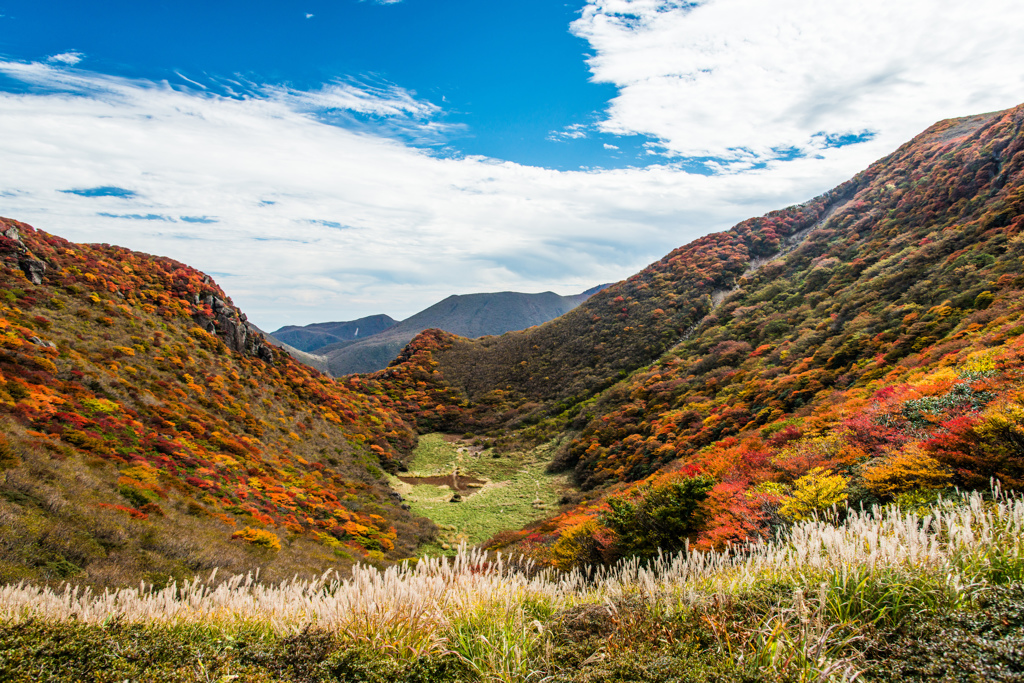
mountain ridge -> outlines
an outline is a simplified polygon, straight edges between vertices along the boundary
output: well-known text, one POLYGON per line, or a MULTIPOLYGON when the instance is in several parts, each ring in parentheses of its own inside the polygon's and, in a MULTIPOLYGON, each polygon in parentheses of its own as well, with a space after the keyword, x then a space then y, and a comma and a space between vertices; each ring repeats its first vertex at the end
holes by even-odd
POLYGON ((496 440, 561 438, 553 469, 570 471, 585 493, 582 504, 548 521, 494 540, 491 547, 514 546, 549 562, 570 537, 582 563, 615 556, 627 541, 605 525, 612 511, 642 504, 648 492, 704 475, 715 483, 702 504, 706 522, 692 538, 697 547, 717 547, 762 533, 775 510, 825 471, 841 478, 844 499, 869 505, 941 480, 967 488, 985 488, 993 477, 1012 487, 1024 485, 1024 447, 1024 415, 1020 373, 1024 270, 1024 106, 1009 110, 939 122, 850 180, 812 201, 742 222, 727 232, 704 236, 589 300, 570 314, 529 331, 474 341, 436 334, 423 340, 430 352, 420 352, 415 339, 403 356, 426 364, 420 376, 433 385, 405 395, 407 419, 486 435, 496 440), (907 461, 936 479, 890 478, 907 461), (896 489, 880 485, 886 472, 896 489))
POLYGON ((284 344, 303 352, 310 353, 334 343, 341 342, 354 341, 374 335, 391 327, 397 322, 386 314, 377 314, 350 321, 315 323, 302 326, 291 325, 282 327, 269 334, 284 344))
POLYGON ((600 291, 604 284, 580 294, 563 297, 550 291, 534 294, 507 291, 461 295, 452 295, 368 338, 329 345, 317 349, 317 354, 326 357, 330 373, 335 376, 383 369, 395 359, 404 346, 423 330, 434 328, 473 338, 499 334, 540 324, 570 311, 588 298, 591 292, 600 291))

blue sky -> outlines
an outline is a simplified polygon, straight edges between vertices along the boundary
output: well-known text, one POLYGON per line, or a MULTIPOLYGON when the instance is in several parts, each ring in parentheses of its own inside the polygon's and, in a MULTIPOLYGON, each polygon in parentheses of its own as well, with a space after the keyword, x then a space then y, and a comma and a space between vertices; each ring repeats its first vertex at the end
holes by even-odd
POLYGON ((550 135, 576 125, 591 125, 616 90, 611 84, 592 84, 584 58, 589 44, 568 30, 585 3, 544 0, 521 0, 513 4, 472 0, 409 0, 387 4, 349 0, 272 1, 47 3, 39 0, 2 3, 9 27, 0 40, 0 48, 7 57, 37 62, 57 54, 82 54, 79 67, 122 76, 160 80, 195 88, 187 79, 218 92, 252 94, 251 85, 276 84, 307 91, 336 80, 367 85, 398 85, 444 110, 438 119, 448 127, 446 136, 425 141, 409 134, 408 142, 432 145, 441 153, 479 155, 560 169, 599 166, 647 165, 655 160, 642 147, 645 137, 600 134, 576 138, 550 135))
POLYGON ((55 2, 0 0, 0 214, 77 241, 109 242, 178 259, 210 273, 257 324, 267 328, 384 313, 401 319, 453 293, 508 290, 571 293, 628 276, 681 244, 754 215, 809 199, 851 176, 939 119, 1011 107, 1024 101, 1024 5, 1010 0, 859 0, 610 0, 490 2, 477 0, 174 2, 55 2))

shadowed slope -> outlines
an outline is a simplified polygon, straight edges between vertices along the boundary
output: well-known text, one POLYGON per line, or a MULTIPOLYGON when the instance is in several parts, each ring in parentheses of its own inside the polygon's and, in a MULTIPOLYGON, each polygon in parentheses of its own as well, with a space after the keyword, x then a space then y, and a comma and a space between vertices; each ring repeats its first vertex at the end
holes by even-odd
POLYGON ((316 352, 327 357, 330 371, 335 376, 382 369, 394 360, 405 345, 424 329, 441 329, 453 334, 471 338, 502 334, 511 330, 518 330, 544 323, 573 309, 589 297, 589 293, 570 296, 561 296, 551 292, 528 294, 513 292, 501 292, 451 296, 370 338, 321 348, 316 352))

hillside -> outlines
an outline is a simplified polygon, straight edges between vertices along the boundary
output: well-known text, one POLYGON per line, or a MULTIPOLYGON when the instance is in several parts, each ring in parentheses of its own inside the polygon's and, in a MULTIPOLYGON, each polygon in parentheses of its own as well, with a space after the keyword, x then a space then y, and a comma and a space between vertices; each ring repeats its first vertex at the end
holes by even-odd
POLYGON ((301 326, 285 326, 271 333, 272 337, 284 344, 304 352, 310 353, 328 345, 351 341, 356 341, 379 333, 393 326, 397 322, 388 315, 380 314, 365 317, 352 321, 317 323, 301 326))
POLYGON ((0 228, 0 582, 0 659, 10 680, 480 681, 657 682, 1020 680, 1024 617, 1024 105, 1013 110, 941 122, 830 193, 695 241, 543 326, 474 340, 432 328, 419 333, 384 370, 331 380, 272 347, 207 276, 173 261, 105 245, 76 245, 5 218, 0 228), (426 557, 377 570, 419 548, 449 553, 452 559, 426 557), (491 536, 484 548, 526 554, 525 560, 457 546, 491 536), (193 574, 217 566, 236 576, 202 581, 193 574), (66 588, 64 582, 119 588, 117 594, 66 588))
MULTIPOLYGON (((419 333, 383 371, 331 380, 270 345, 208 277, 173 261, 105 245, 75 245, 12 220, 2 223, 0 402, 5 440, 0 449, 0 523, 9 542, 0 548, 2 577, 55 580, 69 575, 109 586, 139 575, 167 579, 216 564, 240 571, 260 565, 273 576, 366 558, 378 561, 408 556, 435 531, 429 521, 411 515, 386 479, 408 461, 418 433, 454 432, 491 458, 506 452, 550 454, 549 470, 568 473, 581 492, 567 492, 547 519, 493 537, 491 547, 513 547, 562 567, 693 546, 707 549, 757 536, 836 503, 865 504, 932 499, 950 486, 984 490, 993 478, 1014 489, 1024 485, 1024 378, 1020 374, 1024 305, 1024 108, 941 122, 841 186, 802 205, 770 213, 683 246, 638 274, 595 294, 566 314, 533 328, 472 340, 433 328, 419 333)), ((440 317, 478 335, 506 312, 555 309, 566 296, 501 294, 451 298, 377 335, 384 337, 440 317)), ((510 476, 528 463, 511 460, 473 467, 510 476)))
POLYGON ((108 245, 77 245, 5 218, 0 224, 0 542, 0 581, 65 579, 108 585, 167 580, 217 566, 241 573, 260 567, 268 581, 362 561, 408 556, 433 525, 406 512, 388 487, 384 470, 394 470, 415 441, 412 431, 378 398, 348 390, 269 345, 209 277, 180 263, 108 245))
POLYGON ((510 292, 453 295, 367 339, 330 345, 318 349, 316 354, 326 356, 330 373, 336 376, 380 370, 392 362, 406 344, 422 331, 428 329, 439 329, 468 338, 475 338, 518 330, 541 324, 572 310, 588 299, 598 287, 577 295, 562 296, 549 292, 530 294, 510 292))
POLYGON ((806 204, 753 219, 680 248, 638 274, 599 293, 571 313, 535 329, 482 340, 431 337, 429 354, 420 352, 415 339, 406 355, 425 364, 427 386, 402 394, 411 420, 443 416, 448 427, 505 438, 510 427, 527 427, 520 435, 538 439, 561 433, 565 444, 551 467, 569 470, 587 494, 582 505, 530 530, 496 539, 495 547, 514 542, 544 558, 558 557, 559 549, 579 562, 639 552, 630 536, 643 511, 668 496, 689 500, 688 526, 675 532, 709 547, 759 534, 809 491, 830 490, 831 501, 870 505, 904 495, 932 495, 945 487, 987 488, 991 477, 1015 488, 1024 485, 1024 389, 1020 372, 1024 305, 1024 107, 1007 111, 941 122, 844 184, 806 204), (456 398, 446 405, 434 401, 445 394, 456 398))

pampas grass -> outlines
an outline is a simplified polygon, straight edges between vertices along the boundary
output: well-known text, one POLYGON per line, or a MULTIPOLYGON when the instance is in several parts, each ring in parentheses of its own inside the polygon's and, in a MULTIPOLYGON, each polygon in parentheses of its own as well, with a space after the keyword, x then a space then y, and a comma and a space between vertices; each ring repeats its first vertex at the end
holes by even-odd
POLYGON ((433 558, 380 570, 358 565, 346 579, 328 572, 316 580, 294 580, 276 585, 262 584, 254 573, 217 581, 216 575, 158 589, 146 585, 101 593, 68 585, 57 590, 20 583, 0 588, 0 620, 70 620, 99 624, 114 620, 155 625, 204 625, 226 630, 257 627, 284 636, 312 628, 334 632, 342 642, 365 646, 404 662, 439 653, 458 653, 484 680, 524 680, 546 671, 547 625, 560 611, 588 605, 605 606, 609 613, 637 599, 662 616, 724 603, 768 585, 790 586, 794 599, 779 606, 747 634, 722 634, 721 646, 733 656, 754 657, 766 667, 788 662, 806 669, 805 681, 850 677, 854 660, 842 659, 857 628, 866 625, 895 625, 913 611, 954 609, 969 602, 993 584, 1020 581, 1024 575, 1024 498, 997 492, 988 501, 978 492, 954 501, 941 501, 923 515, 894 507, 849 513, 841 523, 816 520, 800 523, 775 539, 717 552, 688 552, 644 564, 635 560, 613 566, 561 572, 533 567, 463 547, 455 558, 433 558))

